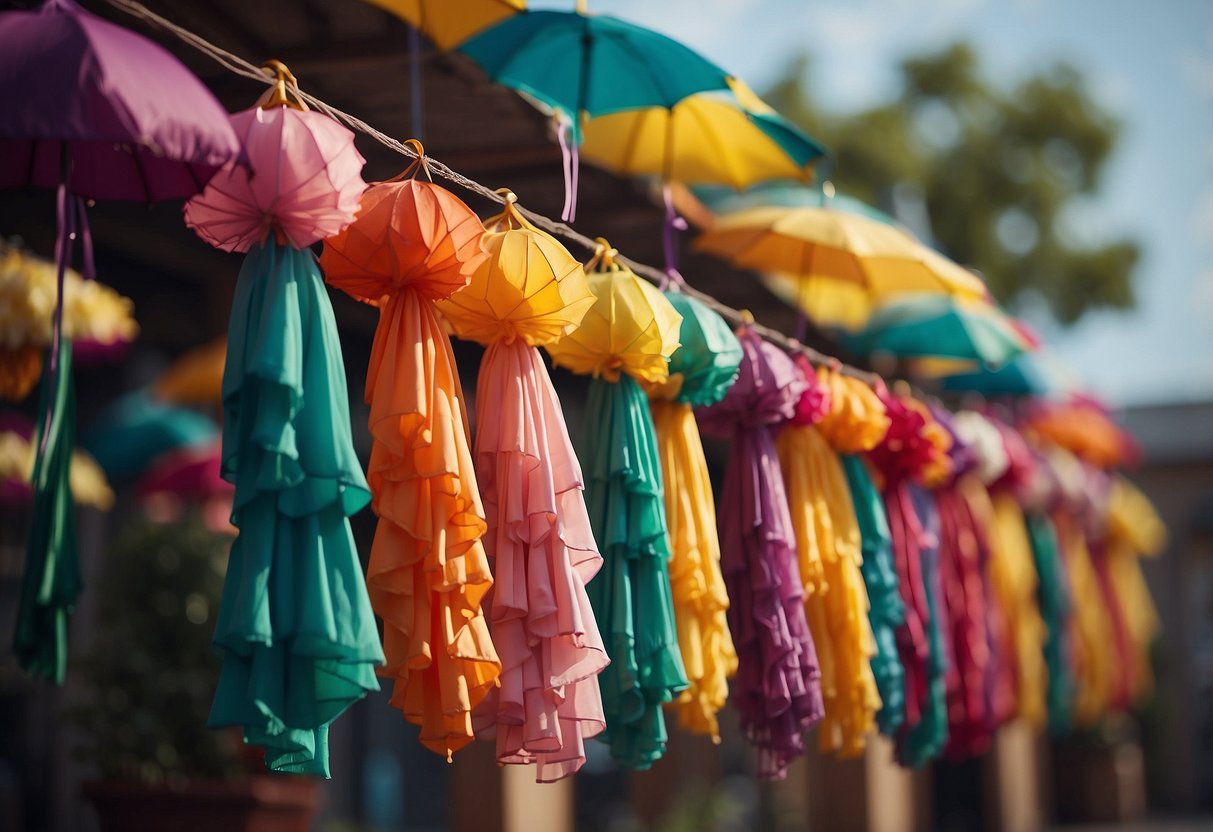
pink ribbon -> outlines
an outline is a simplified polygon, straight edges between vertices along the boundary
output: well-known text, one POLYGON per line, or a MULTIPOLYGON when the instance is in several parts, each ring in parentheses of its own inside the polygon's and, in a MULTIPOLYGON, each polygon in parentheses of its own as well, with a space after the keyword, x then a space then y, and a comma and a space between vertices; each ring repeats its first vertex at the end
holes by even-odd
POLYGON ((561 216, 563 221, 567 223, 575 221, 577 202, 579 167, 579 152, 576 142, 570 141, 568 136, 571 126, 566 120, 560 119, 557 133, 559 145, 561 150, 564 176, 565 198, 561 216))

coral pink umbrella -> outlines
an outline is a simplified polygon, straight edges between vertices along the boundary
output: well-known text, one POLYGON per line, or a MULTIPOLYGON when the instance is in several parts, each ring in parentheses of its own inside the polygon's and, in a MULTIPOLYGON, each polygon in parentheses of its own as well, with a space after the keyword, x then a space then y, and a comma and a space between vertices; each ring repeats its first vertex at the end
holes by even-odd
MULTIPOLYGON (((213 177, 203 193, 187 202, 184 221, 205 240, 221 250, 244 252, 266 239, 272 229, 280 240, 299 250, 342 231, 353 218, 366 185, 360 174, 365 161, 354 145, 351 132, 326 115, 290 106, 256 106, 231 116, 231 123, 243 142, 250 166, 229 165, 213 177)), ((278 63, 278 71, 284 75, 288 72, 278 63)))

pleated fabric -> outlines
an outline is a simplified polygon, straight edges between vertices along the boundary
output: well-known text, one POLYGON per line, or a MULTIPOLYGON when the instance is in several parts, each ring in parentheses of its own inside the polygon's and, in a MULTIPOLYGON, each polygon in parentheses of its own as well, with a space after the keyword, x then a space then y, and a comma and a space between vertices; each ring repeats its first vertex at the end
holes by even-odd
POLYGON ((477 736, 496 739, 497 761, 503 764, 535 764, 537 782, 551 782, 577 772, 585 763, 585 739, 603 732, 606 720, 596 676, 610 663, 585 587, 602 567, 583 496, 583 477, 567 431, 560 404, 541 356, 533 346, 520 339, 492 341, 482 360, 477 388, 474 457, 490 532, 483 539, 496 578, 489 600, 490 630, 502 665, 499 686, 490 690, 472 716, 477 736))
POLYGON ((414 178, 374 184, 363 195, 358 217, 345 231, 326 241, 321 260, 329 283, 380 309, 365 385, 372 445, 368 475, 378 522, 366 577, 373 607, 384 622, 385 677, 393 679, 392 705, 419 728, 422 745, 447 758, 473 740, 472 711, 495 685, 501 670, 482 607, 493 580, 482 540, 487 528, 468 440, 467 411, 450 343, 434 303, 465 287, 486 256, 481 223, 474 212, 444 188, 414 178))
POLYGON ((770 779, 783 779, 788 764, 805 751, 803 733, 822 719, 823 708, 817 655, 804 611, 804 583, 800 574, 794 532, 772 430, 791 418, 806 384, 789 357, 747 329, 738 334, 744 353, 738 378, 720 404, 699 410, 700 427, 707 432, 732 439, 721 500, 727 510, 719 514, 722 562, 730 602, 729 623, 740 659, 733 697, 744 735, 758 749, 758 776, 770 779))
POLYGON ((913 482, 906 484, 910 505, 921 529, 921 545, 919 552, 922 591, 925 596, 927 616, 924 620, 928 649, 921 689, 921 710, 918 724, 902 732, 897 749, 898 758, 903 764, 915 767, 940 756, 948 740, 948 723, 946 681, 951 664, 952 647, 946 626, 939 551, 940 521, 934 494, 913 482))
POLYGON ((1080 522, 1070 511, 1060 509, 1052 512, 1052 520, 1057 533, 1058 545, 1072 599, 1071 636, 1071 657, 1075 684, 1072 716, 1075 724, 1080 727, 1091 727, 1107 712, 1114 700, 1117 657, 1114 644, 1109 641, 1115 638, 1115 626, 1102 593, 1086 536, 1080 522))
POLYGON ((848 483, 860 532, 863 559, 861 565, 862 575, 870 603, 869 619, 876 647, 871 665, 881 702, 876 718, 880 734, 894 737, 905 719, 905 674, 898 654, 897 631, 905 625, 906 609, 899 592, 897 573, 893 563, 892 540, 883 502, 861 457, 849 454, 841 457, 848 483))
POLYGON ((784 476, 804 587, 806 613, 820 665, 824 715, 817 732, 820 750, 854 756, 864 751, 866 735, 875 729, 875 713, 882 707, 870 662, 877 652, 869 618, 869 602, 861 571, 862 553, 860 533, 842 463, 813 424, 791 424, 780 433, 776 443, 784 476))
POLYGON ((682 317, 679 333, 680 346, 671 357, 669 378, 662 384, 646 384, 661 462, 671 553, 669 565, 679 644, 689 684, 674 703, 682 728, 720 742, 718 715, 728 696, 728 681, 736 672, 738 661, 727 620, 728 597, 720 564, 721 557, 713 492, 702 442, 692 407, 712 404, 723 398, 736 377, 743 350, 725 320, 698 301, 677 291, 666 291, 666 297, 682 317))
POLYGON ((631 376, 623 373, 616 382, 594 377, 590 384, 580 458, 587 463, 586 499, 593 531, 604 559, 603 571, 587 588, 612 663, 598 675, 607 725, 600 737, 610 745, 611 756, 628 769, 647 769, 664 754, 668 738, 662 705, 672 701, 689 686, 678 645, 667 561, 670 557, 659 456, 652 419, 644 392, 631 376))
POLYGON ((377 688, 374 668, 384 661, 348 519, 369 502, 369 492, 352 444, 344 367, 332 309, 313 254, 270 242, 253 248, 242 267, 234 296, 223 388, 224 409, 222 475, 236 486, 231 521, 240 531, 233 542, 214 641, 226 653, 209 724, 243 726, 246 742, 265 747, 267 765, 274 770, 328 775, 327 733, 329 724, 351 704, 377 688))

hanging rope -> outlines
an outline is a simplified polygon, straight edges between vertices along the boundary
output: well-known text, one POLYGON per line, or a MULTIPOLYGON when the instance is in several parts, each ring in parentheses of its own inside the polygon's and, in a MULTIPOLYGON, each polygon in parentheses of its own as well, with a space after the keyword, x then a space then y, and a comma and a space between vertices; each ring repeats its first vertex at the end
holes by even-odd
MULTIPOLYGON (((135 0, 104 0, 111 6, 170 34, 209 57, 232 73, 268 85, 273 85, 277 80, 259 66, 215 45, 193 32, 152 11, 135 0)), ((845 364, 833 357, 805 345, 777 330, 756 323, 747 310, 735 309, 683 282, 678 288, 685 294, 698 300, 737 326, 745 325, 763 338, 789 352, 800 352, 816 364, 830 366, 842 373, 873 384, 882 380, 878 374, 845 364)), ((412 147, 380 131, 357 117, 347 113, 302 90, 298 90, 299 97, 314 109, 321 111, 353 130, 362 133, 402 156, 415 160, 419 157, 412 147)), ((503 205, 506 201, 500 194, 428 156, 426 162, 432 174, 492 202, 503 205)), ((556 236, 577 244, 589 252, 595 251, 598 242, 563 223, 534 212, 515 206, 535 225, 556 236)), ((659 286, 670 281, 664 270, 620 256, 616 258, 637 273, 659 286)))

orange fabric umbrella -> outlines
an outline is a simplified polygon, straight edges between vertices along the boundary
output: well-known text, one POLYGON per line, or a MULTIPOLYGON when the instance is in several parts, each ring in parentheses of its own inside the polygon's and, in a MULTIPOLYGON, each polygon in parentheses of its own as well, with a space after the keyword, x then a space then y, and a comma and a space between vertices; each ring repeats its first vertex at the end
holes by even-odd
POLYGON ((222 399, 222 383, 227 351, 227 338, 225 334, 207 344, 189 351, 171 365, 153 384, 153 391, 159 399, 167 403, 185 405, 219 403, 222 399))
POLYGON ((449 342, 433 302, 463 288, 486 256, 482 240, 483 230, 477 216, 451 193, 429 182, 407 179, 373 185, 365 192, 358 217, 346 231, 326 241, 320 261, 331 284, 381 309, 365 385, 373 440, 368 476, 379 521, 372 548, 367 580, 373 608, 384 621, 385 666, 380 673, 395 680, 391 703, 421 728, 421 743, 447 757, 473 740, 471 713, 493 687, 502 669, 488 632, 482 603, 493 581, 481 537, 487 528, 469 448, 466 404, 449 342))

